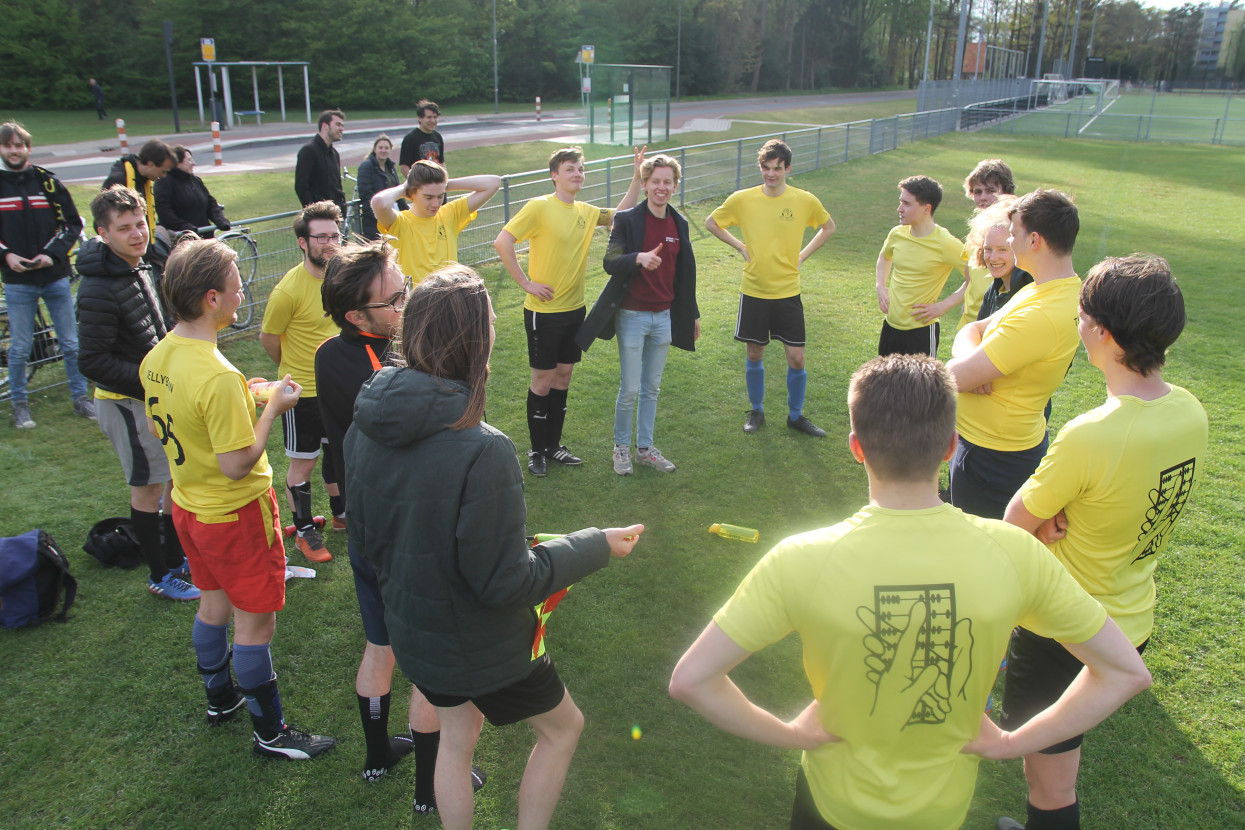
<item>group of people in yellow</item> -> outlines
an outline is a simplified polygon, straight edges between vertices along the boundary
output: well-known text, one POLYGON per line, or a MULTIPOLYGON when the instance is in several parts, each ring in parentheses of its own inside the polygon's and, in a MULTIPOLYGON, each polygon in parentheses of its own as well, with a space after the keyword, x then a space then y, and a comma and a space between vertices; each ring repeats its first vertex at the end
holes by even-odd
MULTIPOLYGON (((1024 757, 1029 788, 1028 821, 998 820, 1004 830, 1078 828, 1077 776, 1082 735, 1150 683, 1141 655, 1153 627, 1155 566, 1198 476, 1207 440, 1207 417, 1194 396, 1162 379, 1164 356, 1185 325, 1184 301, 1165 261, 1155 256, 1108 257, 1081 280, 1070 263, 1079 220, 1070 196, 1043 189, 1015 199, 1011 172, 1000 160, 987 160, 965 182, 983 217, 1006 228, 1014 266, 1000 271, 971 239, 968 247, 931 219, 943 193, 934 180, 916 176, 900 182, 899 225, 889 233, 877 260, 877 304, 885 316, 877 356, 851 377, 849 450, 869 475, 869 505, 835 526, 789 538, 768 552, 679 661, 669 691, 724 730, 770 745, 803 749, 790 827, 847 830, 958 827, 967 813, 980 758, 1024 757), (788 723, 752 703, 729 679, 732 668, 793 630, 800 633, 813 700, 788 723), (1080 342, 1107 382, 1106 403, 1068 423, 1048 449, 1045 409, 1080 342), (938 319, 968 297, 983 302, 992 290, 1001 306, 981 320, 966 306, 947 366, 937 361, 938 319), (1008 677, 999 725, 983 713, 1003 653, 1008 677), (939 301, 952 270, 966 269, 964 285, 939 301), (939 491, 940 466, 950 462, 950 505, 939 491), (1020 289, 1016 271, 1032 276, 1020 289)), ((315 562, 330 559, 311 514, 309 475, 325 439, 315 398, 315 348, 340 330, 322 304, 322 280, 341 243, 338 207, 321 202, 304 209, 294 227, 304 259, 273 289, 260 339, 283 375, 260 410, 246 379, 216 348, 217 332, 229 326, 244 295, 232 252, 218 241, 181 243, 168 260, 161 292, 175 326, 140 363, 146 416, 171 465, 173 520, 201 598, 192 634, 213 724, 248 706, 257 755, 314 758, 335 743, 286 724, 269 648, 288 573, 266 445, 274 420, 281 415, 290 465, 287 487, 299 548, 315 562)), ((613 212, 576 200, 585 178, 582 152, 564 149, 549 162, 554 194, 529 201, 496 238, 503 265, 524 291, 530 363, 528 470, 545 476, 548 462, 581 464, 560 440, 585 315, 584 274, 593 229, 636 220, 632 229, 610 235, 612 261, 625 276, 621 294, 598 300, 603 316, 616 318, 623 351, 622 309, 678 317, 685 349, 700 333, 686 223, 666 202, 681 172, 673 159, 636 152, 633 183, 613 212), (526 271, 515 250, 526 240, 531 248, 526 271)), ((817 196, 786 184, 791 148, 771 140, 757 157, 763 185, 731 195, 705 225, 746 260, 735 337, 747 346, 745 377, 750 403, 745 433, 764 425, 763 346, 777 336, 788 357, 788 427, 804 435, 825 436, 802 412, 805 382, 799 267, 836 229, 817 196)), ((372 199, 380 230, 395 236, 399 275, 380 275, 371 307, 402 312, 409 286, 457 257, 456 237, 500 186, 494 175, 449 179, 442 165, 418 160, 404 183, 372 199), (401 274, 407 286, 388 297, 401 274), (453 189, 468 197, 444 203, 453 189)), ((101 238, 134 259, 114 225, 142 223, 141 199, 119 202, 102 194, 91 207, 101 238)), ((324 469, 335 520, 346 524, 339 470, 324 469)), ((650 444, 647 464, 668 472, 674 469, 650 444)))

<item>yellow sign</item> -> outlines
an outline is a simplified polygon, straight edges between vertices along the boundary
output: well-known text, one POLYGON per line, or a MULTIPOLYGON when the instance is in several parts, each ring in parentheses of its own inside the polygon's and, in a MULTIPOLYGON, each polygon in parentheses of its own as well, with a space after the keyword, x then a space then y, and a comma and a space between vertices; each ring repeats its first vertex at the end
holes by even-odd
POLYGON ((586 45, 581 47, 580 59, 581 63, 588 64, 594 63, 595 46, 590 45, 586 45))
POLYGON ((210 38, 200 38, 202 57, 203 61, 208 62, 212 62, 216 60, 215 51, 214 39, 210 38))

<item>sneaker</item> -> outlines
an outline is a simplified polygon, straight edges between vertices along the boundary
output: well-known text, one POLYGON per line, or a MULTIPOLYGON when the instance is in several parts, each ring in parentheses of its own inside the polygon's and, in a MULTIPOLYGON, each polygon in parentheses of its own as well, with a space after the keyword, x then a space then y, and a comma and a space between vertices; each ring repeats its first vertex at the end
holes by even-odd
POLYGON ((528 470, 531 475, 538 477, 543 477, 547 475, 547 463, 543 453, 536 451, 532 451, 528 453, 528 470))
POLYGON ((295 539, 295 544, 307 559, 320 564, 332 560, 332 555, 325 546, 319 530, 314 526, 297 533, 295 539))
POLYGON ((170 572, 158 583, 154 582, 148 577, 148 589, 151 594, 179 601, 191 601, 200 599, 201 593, 199 588, 175 576, 170 572))
POLYGON ((337 532, 346 531, 347 527, 344 515, 342 516, 333 516, 331 522, 332 530, 337 532))
POLYGON ((1017 822, 1013 819, 1009 817, 1000 817, 996 823, 996 830, 1025 830, 1025 826, 1017 822))
POLYGON ((806 416, 802 415, 794 420, 788 417, 787 422, 787 426, 791 429, 809 436, 821 438, 826 436, 826 432, 812 423, 806 416))
POLYGON ((14 401, 12 405, 12 418, 15 427, 19 429, 30 429, 35 428, 36 424, 31 417, 28 405, 25 401, 18 402, 14 401))
POLYGON ((743 429, 744 433, 754 433, 765 424, 765 416, 762 410, 753 409, 748 411, 743 429))
POLYGON ((285 568, 285 581, 296 578, 302 578, 311 579, 316 577, 316 571, 310 568, 298 566, 292 566, 287 564, 285 568))
POLYGON ((411 753, 414 747, 414 743, 409 734, 389 737, 390 759, 385 766, 364 769, 360 776, 366 781, 373 782, 378 780, 399 763, 406 755, 411 753))
POLYGON ((231 681, 230 688, 226 693, 222 693, 219 700, 209 702, 206 712, 206 718, 208 726, 218 726, 230 720, 245 703, 245 698, 239 690, 236 684, 231 681))
POLYGON ((629 450, 629 445, 615 445, 613 452, 613 470, 618 475, 630 475, 633 471, 633 467, 629 450))
POLYGON ((97 416, 93 402, 90 398, 84 396, 73 400, 73 413, 91 421, 97 421, 97 416))
POLYGON ((170 574, 186 582, 191 582, 191 573, 187 559, 184 557, 178 566, 169 570, 170 574))
POLYGON ((263 740, 257 733, 253 733, 253 753, 261 757, 284 758, 292 760, 307 760, 322 754, 335 746, 335 738, 310 734, 287 724, 272 740, 263 740))
POLYGON ((570 452, 565 445, 563 445, 543 453, 546 457, 566 466, 575 466, 583 464, 583 460, 570 452))
POLYGON ((663 472, 671 472, 675 470, 676 466, 662 455, 659 449, 655 447, 651 447, 647 449, 639 449, 637 453, 637 463, 641 465, 649 466, 663 472))

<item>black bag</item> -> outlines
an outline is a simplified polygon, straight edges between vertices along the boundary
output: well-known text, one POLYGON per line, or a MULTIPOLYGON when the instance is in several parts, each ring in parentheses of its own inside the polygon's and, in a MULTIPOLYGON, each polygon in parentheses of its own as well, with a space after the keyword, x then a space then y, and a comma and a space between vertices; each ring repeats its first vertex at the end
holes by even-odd
POLYGON ((89 532, 82 549, 106 567, 119 567, 126 570, 132 569, 144 561, 138 539, 129 518, 121 517, 114 517, 97 522, 89 532))
POLYGON ((59 622, 66 622, 68 612, 76 597, 77 583, 69 572, 67 559, 49 534, 42 530, 33 530, 20 536, 0 539, 0 627, 13 628, 37 625, 51 618, 59 622), (64 600, 60 613, 56 611, 63 594, 64 600))

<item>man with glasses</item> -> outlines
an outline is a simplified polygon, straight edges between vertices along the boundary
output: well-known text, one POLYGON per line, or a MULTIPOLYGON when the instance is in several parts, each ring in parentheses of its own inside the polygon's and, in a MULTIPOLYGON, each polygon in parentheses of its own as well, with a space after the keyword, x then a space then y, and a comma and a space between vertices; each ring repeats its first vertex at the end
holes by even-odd
MULTIPOLYGON (((325 316, 321 296, 321 284, 327 262, 341 244, 341 211, 335 203, 325 200, 306 206, 292 224, 304 261, 290 270, 273 289, 267 304, 258 339, 278 367, 278 375, 288 374, 304 389, 297 405, 283 416, 282 425, 289 466, 286 479, 287 493, 296 531, 295 545, 312 562, 328 562, 332 557, 312 519, 310 476, 327 440, 321 420, 314 369, 315 350, 327 339, 339 333, 338 323, 325 316)), ((332 456, 327 454, 321 468, 333 515, 332 525, 335 530, 345 530, 344 499, 339 492, 340 470, 334 468, 332 456)))

